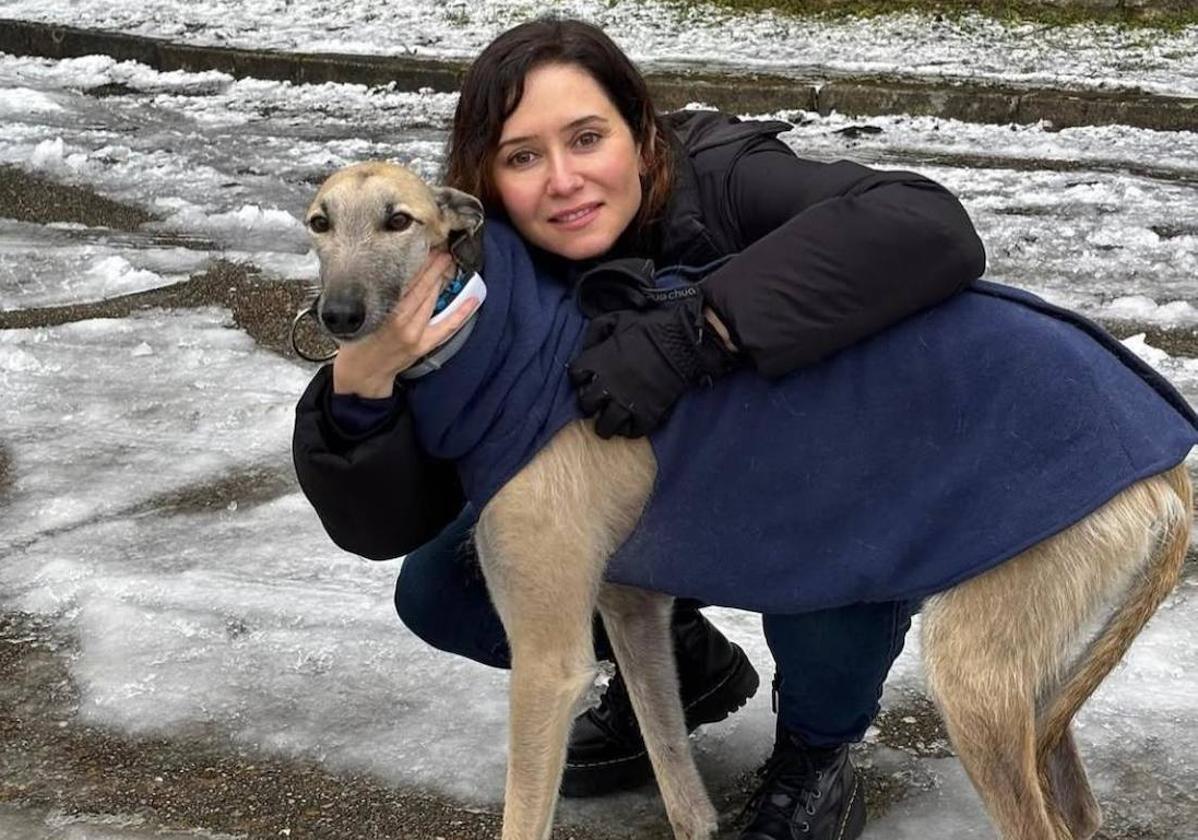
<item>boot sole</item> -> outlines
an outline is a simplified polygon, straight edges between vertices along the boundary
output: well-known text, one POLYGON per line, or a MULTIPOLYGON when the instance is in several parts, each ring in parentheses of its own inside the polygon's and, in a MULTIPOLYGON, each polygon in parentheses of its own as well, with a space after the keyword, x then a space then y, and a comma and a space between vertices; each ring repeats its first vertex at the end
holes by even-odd
POLYGON ((863 833, 867 821, 864 803, 864 791, 860 778, 855 778, 849 807, 846 811, 845 819, 837 836, 837 840, 855 840, 863 833))
MULTIPOLYGON (((652 781, 653 773, 647 752, 642 750, 634 754, 607 761, 584 764, 567 764, 560 789, 561 796, 568 798, 589 798, 640 787, 652 781)), ((722 680, 684 707, 688 732, 692 732, 702 725, 720 722, 742 707, 759 690, 760 678, 742 649, 730 642, 739 654, 735 665, 722 680)))

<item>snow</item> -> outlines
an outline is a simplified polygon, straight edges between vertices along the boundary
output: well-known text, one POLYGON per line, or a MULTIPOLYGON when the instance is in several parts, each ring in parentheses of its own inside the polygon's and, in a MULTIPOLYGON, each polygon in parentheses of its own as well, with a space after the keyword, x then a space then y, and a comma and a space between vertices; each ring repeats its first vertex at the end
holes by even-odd
POLYGON ((106 229, 89 229, 83 226, 59 224, 45 226, 0 219, 0 311, 81 302, 141 291, 181 281, 191 274, 204 270, 212 259, 208 253, 179 246, 154 246, 142 235, 124 234, 106 229), (143 247, 131 248, 130 242, 137 242, 143 247))
MULTIPOLYGON (((80 642, 69 669, 81 692, 80 721, 128 733, 168 735, 207 723, 240 745, 493 806, 502 795, 507 675, 432 650, 398 623, 390 599, 401 560, 369 564, 334 547, 293 485, 265 498, 239 493, 226 508, 189 510, 168 504, 173 494, 250 473, 289 474, 291 412, 312 371, 260 348, 218 307, 0 331, 0 438, 12 483, 0 504, 0 607, 43 615, 80 642)), ((96 56, 59 62, 0 56, 0 160, 137 205, 158 218, 134 231, 0 220, 0 311, 102 299, 175 281, 220 257, 246 258, 280 277, 312 278, 316 270, 298 221, 322 174, 353 160, 387 156, 435 178, 454 97, 343 85, 306 86, 153 70, 96 56), (118 80, 138 92, 99 100, 81 91, 118 80)), ((928 118, 849 119, 793 112, 796 128, 782 138, 807 157, 844 158, 927 173, 960 194, 990 249, 990 275, 1099 316, 1179 328, 1193 327, 1198 286, 1195 241, 1195 137, 1122 128, 1051 130, 1045 126, 976 126, 928 118), (855 136, 843 130, 866 122, 883 131, 855 136)), ((1198 782, 1198 586, 1188 581, 1174 594, 1079 719, 1079 739, 1100 798, 1151 824, 1187 804, 1198 782)), ((955 760, 918 757, 874 744, 869 757, 877 768, 914 780, 909 797, 867 828, 866 838, 989 837, 976 797, 955 760)), ((121 5, 15 0, 4 13, 170 34, 263 42, 262 14, 281 15, 282 2, 230 12, 222 3, 121 5)), ((766 684, 743 711, 694 739, 701 769, 717 793, 764 758, 774 729, 767 683, 773 667, 755 614, 709 609, 708 614, 751 656, 766 684)), ((369 28, 366 4, 325 4, 292 11, 297 24, 270 28, 273 46, 378 49, 411 12, 398 4, 369 28), (326 26, 333 7, 343 28, 326 26)), ((0 810, 0 838, 139 840, 149 832, 122 817, 76 821, 0 810)), ((565 802, 562 820, 625 828, 662 822, 653 793, 640 792, 598 802, 565 802)), ((508 5, 415 4, 436 23, 455 13, 471 18, 454 49, 466 53, 498 26, 508 5)), ((1125 342, 1198 404, 1198 360, 1171 356, 1139 335, 1125 342)), ((888 683, 883 706, 896 709, 922 688, 917 621, 888 683)), ((648 4, 642 12, 618 6, 626 33, 661 61, 677 57, 647 32, 665 7, 648 4)), ((425 53, 443 49, 436 28, 410 31, 425 53)), ((1189 86, 1185 59, 1170 60, 1167 88, 1189 86)), ((803 36, 810 40, 857 31, 848 23, 803 36)), ((698 26, 690 61, 702 55, 706 30, 698 26)), ((879 24, 875 40, 902 22, 879 24)))
MULTIPOLYGON (((430 649, 397 622, 390 599, 399 561, 370 564, 331 546, 303 497, 293 491, 261 504, 246 503, 215 512, 133 516, 138 505, 178 488, 255 466, 283 466, 287 459, 290 405, 306 378, 299 367, 254 347, 213 309, 0 333, 5 392, 15 395, 2 419, 18 479, 0 554, 0 605, 55 618, 80 638, 80 652, 70 668, 82 691, 81 720, 137 734, 167 734, 196 723, 214 724, 240 744, 271 753, 315 758, 336 769, 368 772, 397 785, 420 785, 475 803, 496 802, 501 794, 506 719, 506 675, 430 649)), ((1173 597, 1080 717, 1082 750, 1101 768, 1114 730, 1124 742, 1154 742, 1170 766, 1170 778, 1198 781, 1193 720, 1198 677, 1198 588, 1190 584, 1173 597)), ((978 805, 954 761, 919 761, 936 784, 869 829, 866 837, 976 836, 949 832, 978 829, 978 805)), ((718 784, 752 768, 764 755, 773 723, 766 690, 731 720, 709 728, 695 741, 702 767, 718 784)), ((768 677, 771 662, 754 615, 727 610, 708 611, 768 677)), ((887 685, 887 705, 921 686, 917 623, 887 685)), ((582 821, 611 819, 613 803, 567 803, 563 816, 582 821)), ((655 819, 651 794, 628 795, 636 819, 655 819)), ((1099 796, 1120 801, 1125 794, 1117 780, 1100 773, 1099 796)), ((1148 358, 1162 367, 1170 359, 1158 350, 1148 358)))
POLYGON ((1160 304, 1148 297, 1140 295, 1117 297, 1108 304, 1106 311, 1110 317, 1129 320, 1146 321, 1173 326, 1189 326, 1198 322, 1198 310, 1187 301, 1181 300, 1160 304))
POLYGON ((307 251, 307 232, 297 215, 276 208, 247 204, 225 212, 209 213, 202 207, 180 198, 159 198, 154 203, 151 209, 165 215, 161 222, 148 223, 145 229, 183 232, 210 237, 219 241, 236 242, 243 248, 271 250, 289 246, 292 251, 307 251))
MULTIPOLYGON (((0 551, 11 551, 47 532, 77 527, 84 522, 120 511, 159 494, 286 451, 264 438, 268 431, 285 436, 292 422, 292 402, 307 381, 299 368, 280 369, 242 332, 233 328, 227 311, 207 309, 180 313, 142 312, 126 318, 82 321, 54 328, 0 331, 0 386, 7 397, 0 406, 5 443, 12 449, 10 468, 14 498, 5 508, 7 523, 0 538, 0 551), (236 432, 253 426, 258 434, 246 437, 236 432), (153 353, 133 353, 144 342, 153 353)), ((11 562, 0 571, 0 576, 13 572, 11 562)))
POLYGON ((737 13, 659 0, 564 0, 552 3, 523 0, 490 0, 485 4, 456 0, 410 0, 390 4, 377 0, 330 0, 299 5, 282 0, 253 4, 232 0, 152 0, 136 4, 115 4, 99 0, 8 0, 3 11, 7 17, 134 33, 198 44, 295 51, 409 55, 448 59, 470 59, 495 36, 516 23, 547 12, 586 19, 602 26, 632 57, 648 66, 727 68, 800 74, 879 73, 1040 85, 1067 85, 1096 89, 1131 88, 1176 95, 1198 93, 1198 48, 1194 27, 1168 32, 1103 25, 1047 26, 1035 23, 1005 24, 974 13, 955 20, 905 14, 846 20, 795 19, 771 12, 737 13))
POLYGON ((0 92, 0 114, 10 117, 21 115, 60 111, 62 107, 51 98, 37 91, 26 88, 11 88, 0 92))
MULTIPOLYGON (((237 82, 217 74, 159 74, 134 64, 93 57, 56 62, 0 56, 0 86, 43 91, 64 109, 52 119, 41 113, 15 118, 0 142, 0 161, 44 171, 69 182, 85 183, 112 198, 137 204, 160 217, 141 232, 200 235, 222 252, 298 278, 315 275, 300 220, 317 181, 337 167, 364 158, 391 158, 435 179, 455 97, 332 84, 308 86, 250 80, 237 82), (147 93, 97 100, 80 92, 87 87, 126 79, 147 93)), ((957 121, 897 116, 853 120, 798 111, 779 114, 797 125, 782 138, 805 157, 828 160, 845 157, 881 167, 915 169, 944 183, 961 197, 988 246, 990 278, 1027 288, 1098 317, 1131 317, 1126 305, 1111 301, 1132 296, 1151 298, 1159 307, 1137 312, 1145 320, 1174 326, 1188 317, 1179 302, 1194 294, 1198 265, 1198 229, 1193 224, 1192 185, 1198 176, 1198 135, 1116 127, 1052 130, 1046 126, 977 126, 957 121), (853 133, 862 125, 882 130, 876 133, 853 133)), ((41 280, 3 280, 3 247, 0 243, 0 306, 11 307, 25 295, 37 301, 41 280)), ((86 299, 100 293, 81 285, 55 300, 86 299)), ((164 274, 191 269, 185 268, 135 266, 164 274)), ((50 255, 43 257, 44 276, 56 272, 50 255)))

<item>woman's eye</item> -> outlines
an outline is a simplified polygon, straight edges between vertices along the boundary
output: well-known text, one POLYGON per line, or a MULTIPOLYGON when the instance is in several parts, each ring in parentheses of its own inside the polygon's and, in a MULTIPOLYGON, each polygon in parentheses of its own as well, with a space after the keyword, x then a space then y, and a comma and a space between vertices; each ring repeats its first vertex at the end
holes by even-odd
POLYGON ((529 164, 533 161, 534 157, 533 153, 528 151, 518 151, 508 157, 508 164, 512 166, 521 167, 529 164))
POLYGON ((595 145, 602 139, 602 135, 597 132, 589 131, 579 135, 576 141, 576 144, 583 147, 587 147, 595 145))
POLYGON ((329 231, 330 225, 328 218, 322 215, 313 215, 308 221, 308 225, 311 230, 316 233, 325 233, 329 231))
POLYGON ((389 216, 386 223, 386 228, 391 231, 400 232, 407 229, 411 224, 413 219, 409 214, 398 212, 389 216))

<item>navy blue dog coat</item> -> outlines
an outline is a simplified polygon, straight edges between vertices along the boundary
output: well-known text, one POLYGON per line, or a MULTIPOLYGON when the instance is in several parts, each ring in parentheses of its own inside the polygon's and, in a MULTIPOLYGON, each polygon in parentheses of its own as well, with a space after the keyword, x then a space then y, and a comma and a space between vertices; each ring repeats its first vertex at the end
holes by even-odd
MULTIPOLYGON (((985 571, 1078 521, 1133 483, 1180 463, 1198 440, 1198 417, 1166 381, 1095 324, 1019 290, 979 281, 967 291, 817 364, 773 381, 746 370, 684 396, 663 428, 650 436, 658 466, 654 490, 639 526, 609 562, 606 579, 715 604, 772 613, 800 612, 862 602, 921 598, 985 571)), ((410 403, 422 446, 433 456, 456 462, 468 499, 478 510, 562 427, 580 416, 565 368, 577 351, 585 324, 567 284, 534 266, 519 236, 496 221, 485 230, 485 275, 489 293, 469 341, 440 371, 410 384, 410 403)))

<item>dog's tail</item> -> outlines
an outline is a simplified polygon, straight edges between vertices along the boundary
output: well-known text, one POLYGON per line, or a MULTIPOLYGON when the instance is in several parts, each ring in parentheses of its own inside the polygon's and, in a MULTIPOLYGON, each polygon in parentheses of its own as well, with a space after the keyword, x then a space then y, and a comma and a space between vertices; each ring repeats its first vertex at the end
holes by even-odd
POLYGON ((1076 662, 1040 715, 1037 724, 1037 757, 1040 767, 1063 738, 1074 716, 1089 696, 1125 654, 1140 631, 1178 581, 1189 543, 1192 513, 1192 483, 1184 463, 1157 476, 1168 487, 1160 486, 1157 496, 1161 507, 1160 533, 1145 567, 1132 586, 1125 600, 1115 611, 1076 662))

